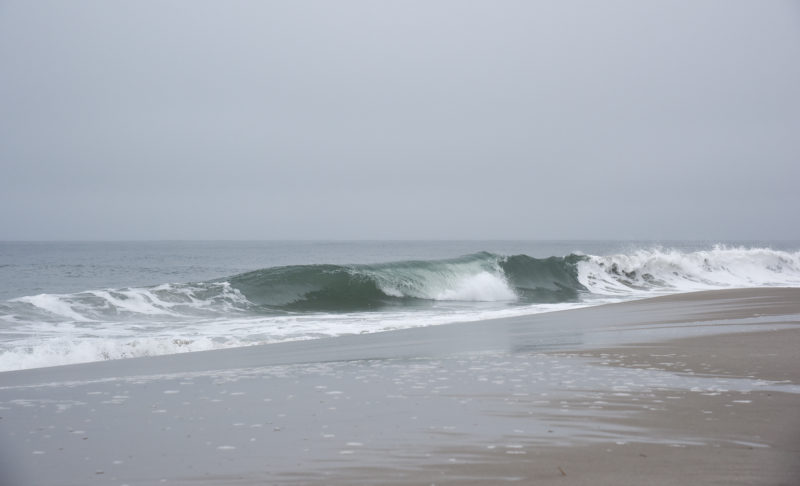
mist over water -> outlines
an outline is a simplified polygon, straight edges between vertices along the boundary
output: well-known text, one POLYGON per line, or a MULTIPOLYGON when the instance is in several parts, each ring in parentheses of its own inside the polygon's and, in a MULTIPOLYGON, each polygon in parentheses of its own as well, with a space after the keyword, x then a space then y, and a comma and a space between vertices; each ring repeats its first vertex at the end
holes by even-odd
MULTIPOLYGON (((362 242, 348 246, 344 243, 262 244, 263 260, 282 263, 194 281, 185 277, 240 269, 253 263, 255 252, 240 251, 242 243, 219 243, 214 246, 132 244, 119 254, 112 243, 104 258, 96 245, 93 271, 100 283, 110 272, 137 283, 145 275, 166 280, 153 285, 92 286, 92 276, 82 282, 87 288, 74 292, 45 292, 14 296, 0 303, 0 370, 13 369, 231 347, 530 314, 687 291, 727 288, 771 286, 800 286, 800 250, 788 244, 753 246, 683 244, 670 247, 629 243, 582 243, 483 242, 491 250, 457 254, 482 242, 455 242, 410 243, 362 242), (154 259, 172 262, 159 270, 142 264, 154 259), (507 250, 530 250, 535 256, 525 253, 503 253, 507 250), (582 248, 608 250, 596 253, 583 252, 582 248), (129 262, 119 261, 119 255, 129 255, 129 262), (189 267, 175 263, 194 260, 189 267), (172 258, 183 249, 183 258, 172 258), (398 254, 413 258, 394 259, 398 254)), ((54 266, 72 272, 86 271, 83 252, 56 244, 36 256, 21 258, 2 268, 6 293, 12 285, 11 264, 33 275, 52 276, 54 266)), ((54 278, 54 289, 66 285, 54 278)))

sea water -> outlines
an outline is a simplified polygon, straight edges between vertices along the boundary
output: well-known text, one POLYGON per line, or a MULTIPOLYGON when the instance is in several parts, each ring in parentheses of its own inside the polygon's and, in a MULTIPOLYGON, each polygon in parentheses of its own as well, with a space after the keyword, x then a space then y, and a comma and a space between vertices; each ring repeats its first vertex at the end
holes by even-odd
POLYGON ((171 242, 0 242, 0 371, 280 342, 539 313, 659 295, 709 289, 770 286, 800 286, 800 242, 677 242, 661 243, 625 241, 405 241, 171 242))

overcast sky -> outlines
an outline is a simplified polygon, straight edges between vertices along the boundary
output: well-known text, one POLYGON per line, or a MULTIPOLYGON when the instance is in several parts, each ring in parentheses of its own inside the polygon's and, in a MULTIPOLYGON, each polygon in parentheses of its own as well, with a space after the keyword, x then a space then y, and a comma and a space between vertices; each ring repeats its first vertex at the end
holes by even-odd
POLYGON ((800 1, 488 1, 71 1, 0 1, 0 239, 292 239, 471 238, 799 239, 800 233, 800 1))

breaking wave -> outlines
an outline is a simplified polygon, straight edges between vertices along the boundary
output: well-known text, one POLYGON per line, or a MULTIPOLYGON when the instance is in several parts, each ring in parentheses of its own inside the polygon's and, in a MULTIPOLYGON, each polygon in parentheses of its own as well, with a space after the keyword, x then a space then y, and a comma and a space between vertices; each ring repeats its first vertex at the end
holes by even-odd
POLYGON ((93 322, 141 320, 176 320, 310 312, 347 312, 419 307, 431 302, 493 302, 513 304, 533 304, 571 302, 597 296, 638 298, 651 295, 721 288, 800 285, 800 254, 775 250, 716 247, 708 251, 686 252, 660 249, 638 250, 628 254, 601 256, 574 254, 563 257, 535 258, 525 255, 503 256, 484 252, 447 260, 396 262, 372 265, 304 265, 267 268, 207 282, 161 285, 152 287, 94 290, 70 294, 42 294, 17 298, 0 304, 0 316, 6 320, 37 322, 93 322))
POLYGON ((267 268, 212 281, 117 289, 92 290, 69 294, 44 294, 22 297, 0 303, 0 370, 191 351, 339 335, 542 312, 617 300, 709 289, 773 286, 800 286, 800 252, 718 246, 706 251, 685 252, 660 248, 636 250, 628 253, 603 256, 574 254, 539 259, 525 255, 505 256, 483 252, 445 260, 396 262, 367 265, 302 265, 267 268))

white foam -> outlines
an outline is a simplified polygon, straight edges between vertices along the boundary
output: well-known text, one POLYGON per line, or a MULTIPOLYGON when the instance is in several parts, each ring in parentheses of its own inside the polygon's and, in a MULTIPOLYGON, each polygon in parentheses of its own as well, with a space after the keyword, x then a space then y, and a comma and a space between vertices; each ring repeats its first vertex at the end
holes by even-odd
POLYGON ((154 293, 146 289, 138 288, 140 289, 126 289, 114 292, 106 290, 90 291, 86 293, 104 301, 107 307, 115 309, 118 313, 125 313, 149 315, 177 315, 170 311, 171 304, 159 300, 154 293))
POLYGON ((392 297, 410 297, 429 300, 444 301, 489 302, 503 302, 517 300, 517 295, 509 284, 502 270, 496 262, 478 260, 456 263, 451 262, 427 267, 394 267, 391 272, 369 271, 365 272, 377 281, 382 292, 392 297))
POLYGON ((468 275, 455 282, 452 288, 447 289, 437 294, 433 300, 473 301, 480 302, 489 302, 512 301, 517 299, 516 293, 512 290, 507 281, 504 277, 484 271, 474 275, 468 275))
POLYGON ((617 295, 635 297, 656 293, 671 293, 715 289, 772 286, 800 286, 800 252, 788 252, 762 248, 731 248, 724 246, 717 246, 707 251, 685 252, 661 249, 638 250, 630 254, 621 254, 609 256, 589 256, 587 260, 578 263, 578 279, 590 292, 600 295, 617 295))
MULTIPOLYGON (((13 304, 27 304, 45 315, 77 322, 107 321, 111 318, 134 318, 167 317, 184 318, 188 316, 220 316, 245 311, 250 304, 244 296, 226 282, 217 282, 202 284, 167 284, 150 288, 138 288, 93 290, 71 294, 43 294, 18 298, 8 301, 13 304)), ((18 313, 24 314, 27 309, 17 309, 18 313)), ((9 316, 1 316, 7 320, 9 316)))
POLYGON ((210 339, 204 338, 188 342, 184 340, 149 337, 122 339, 116 338, 85 337, 78 338, 54 336, 37 342, 31 339, 25 345, 19 342, 11 343, 0 354, 0 371, 43 367, 136 357, 142 357, 214 349, 218 347, 210 339))
POLYGON ((74 321, 85 322, 93 320, 75 310, 72 303, 68 299, 68 295, 48 294, 38 294, 40 295, 29 296, 18 298, 11 301, 29 304, 51 315, 69 319, 74 321))
POLYGON ((193 319, 139 322, 37 323, 35 332, 28 328, 25 337, 7 338, 0 344, 0 371, 41 367, 135 357, 141 357, 263 344, 384 331, 457 322, 465 322, 562 310, 589 305, 584 303, 565 303, 528 306, 492 307, 484 309, 471 307, 434 309, 421 311, 361 312, 338 314, 304 314, 273 316, 249 316, 207 319, 193 319))

